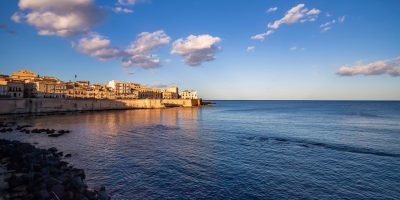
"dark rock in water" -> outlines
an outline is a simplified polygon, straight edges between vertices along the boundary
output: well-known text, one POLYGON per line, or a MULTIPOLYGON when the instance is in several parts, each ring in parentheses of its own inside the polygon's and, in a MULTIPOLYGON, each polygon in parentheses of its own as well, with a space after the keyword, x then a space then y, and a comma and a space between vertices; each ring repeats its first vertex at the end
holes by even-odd
POLYGON ((71 132, 68 130, 59 130, 58 133, 62 134, 69 133, 71 132))
POLYGON ((59 157, 62 157, 63 156, 63 152, 59 152, 55 154, 59 157))
POLYGON ((65 157, 67 158, 69 158, 73 155, 69 154, 66 154, 65 157))
POLYGON ((48 137, 58 137, 64 135, 64 133, 51 133, 53 134, 48 134, 48 137))
POLYGON ((11 128, 2 128, 1 130, 0 128, 0 132, 3 133, 7 132, 11 132, 14 130, 11 128))
POLYGON ((8 170, 7 175, 3 182, 0 181, 0 185, 5 199, 86 199, 90 200, 105 199, 110 199, 104 187, 96 191, 90 190, 86 184, 85 179, 85 174, 83 170, 74 168, 66 162, 61 160, 63 153, 58 151, 55 147, 47 149, 37 149, 31 144, 14 141, 9 141, 0 139, 0 161, 8 170))
POLYGON ((51 153, 55 153, 59 150, 57 148, 53 147, 52 147, 47 150, 47 151, 51 153))

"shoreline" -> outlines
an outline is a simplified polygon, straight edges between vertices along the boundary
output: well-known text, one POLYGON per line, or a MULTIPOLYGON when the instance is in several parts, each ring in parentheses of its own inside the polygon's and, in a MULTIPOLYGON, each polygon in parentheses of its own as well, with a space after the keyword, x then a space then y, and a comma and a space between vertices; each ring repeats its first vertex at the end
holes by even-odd
POLYGON ((0 115, 21 114, 37 114, 44 113, 67 112, 93 111, 114 110, 148 109, 157 109, 175 107, 198 107, 202 105, 202 99, 137 99, 121 100, 99 99, 67 99, 25 98, 23 99, 0 99, 0 115))
POLYGON ((24 199, 78 199, 101 200, 107 200, 111 198, 107 193, 104 186, 94 189, 89 189, 84 178, 86 178, 84 170, 75 168, 63 159, 72 155, 65 154, 54 147, 47 149, 38 148, 31 144, 12 140, 0 139, 0 198, 9 199, 21 198, 24 199))

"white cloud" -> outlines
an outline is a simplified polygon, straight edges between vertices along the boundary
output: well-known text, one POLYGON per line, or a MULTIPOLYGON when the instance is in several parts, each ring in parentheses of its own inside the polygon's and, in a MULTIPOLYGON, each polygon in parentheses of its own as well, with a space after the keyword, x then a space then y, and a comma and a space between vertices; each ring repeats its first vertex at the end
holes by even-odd
POLYGON ((336 20, 332 20, 330 21, 329 21, 325 23, 320 25, 321 32, 325 32, 331 29, 333 24, 337 23, 336 22, 336 20))
POLYGON ((38 31, 39 35, 48 35, 67 36, 74 35, 88 31, 93 26, 101 21, 104 16, 103 10, 95 4, 93 0, 20 0, 18 5, 21 11, 14 13, 11 19, 16 22, 25 22, 30 25, 35 27, 38 31))
POLYGON ((136 66, 145 69, 150 69, 160 67, 160 59, 155 55, 144 55, 138 54, 140 55, 132 55, 128 57, 124 57, 122 61, 122 65, 125 67, 136 66))
POLYGON ((294 51, 297 50, 297 46, 293 46, 289 48, 290 51, 294 51))
POLYGON ((321 32, 325 32, 331 29, 332 29, 333 25, 337 23, 337 22, 342 23, 345 21, 345 16, 341 16, 336 20, 334 19, 325 23, 320 25, 321 32))
POLYGON ((270 13, 274 12, 278 10, 278 7, 272 7, 268 9, 267 8, 266 13, 270 13))
POLYGON ((285 24, 291 24, 298 23, 311 22, 315 21, 319 14, 320 14, 320 10, 313 7, 310 11, 308 8, 305 8, 305 4, 298 4, 287 11, 284 16, 280 19, 268 24, 266 32, 255 35, 251 37, 251 39, 262 40, 264 40, 266 36, 270 35, 271 34, 282 25, 285 24))
POLYGON ((160 67, 161 65, 160 60, 157 55, 151 53, 163 45, 170 43, 170 38, 163 30, 159 30, 151 33, 149 32, 143 32, 139 34, 134 42, 125 49, 125 55, 123 59, 123 66, 127 67, 130 66, 135 66, 147 69, 152 68, 160 67))
POLYGON ((352 65, 345 65, 339 68, 337 72, 338 75, 344 76, 365 75, 380 75, 387 74, 395 77, 400 76, 400 57, 396 57, 396 58, 385 60, 380 60, 366 64, 364 64, 361 62, 357 62, 356 64, 352 65))
POLYGON ((286 12, 285 16, 280 19, 268 24, 268 28, 273 29, 277 29, 283 24, 291 24, 301 22, 311 21, 315 20, 315 16, 316 18, 320 12, 320 10, 314 8, 310 10, 306 8, 304 8, 305 4, 298 4, 298 5, 292 8, 286 12), (305 20, 306 21, 301 21, 301 20, 305 20))
POLYGON ((138 0, 118 0, 117 3, 117 5, 134 5, 140 1, 138 0))
POLYGON ((112 9, 115 13, 133 13, 133 10, 131 9, 120 7, 116 7, 112 9))
POLYGON ((11 16, 12 21, 16 22, 17 23, 21 23, 24 17, 22 13, 17 12, 15 13, 11 16))
POLYGON ((222 40, 218 37, 214 37, 205 33, 204 35, 190 35, 185 39, 179 39, 174 42, 171 52, 173 54, 177 54, 183 56, 185 63, 191 66, 196 66, 202 64, 203 62, 215 60, 215 54, 221 49, 221 47, 214 45, 222 40))
POLYGON ((96 33, 90 33, 89 35, 80 39, 77 45, 73 44, 80 52, 87 54, 100 60, 107 60, 116 58, 121 56, 122 54, 121 50, 120 49, 111 47, 111 41, 104 37, 96 33))
POLYGON ((345 21, 345 16, 342 16, 338 18, 338 20, 341 24, 342 23, 345 21))
POLYGON ((262 40, 264 40, 266 36, 270 35, 275 32, 272 30, 268 30, 267 32, 258 34, 251 37, 251 39, 256 40, 264 41, 262 40))
POLYGON ((254 52, 255 50, 255 46, 250 46, 248 47, 247 47, 246 51, 249 52, 254 52))
POLYGON ((87 37, 81 38, 78 45, 79 49, 84 52, 91 52, 97 49, 109 47, 111 42, 109 40, 102 36, 96 33, 92 33, 87 37))
POLYGON ((134 66, 146 69, 160 67, 161 65, 160 59, 152 52, 161 46, 169 43, 170 37, 165 34, 163 30, 153 32, 143 32, 138 35, 135 41, 130 44, 126 49, 122 50, 111 46, 111 41, 105 37, 100 35, 96 33, 91 33, 86 36, 81 38, 77 44, 73 43, 73 47, 75 47, 78 51, 89 55, 100 60, 106 60, 118 58, 122 58, 122 66, 127 67, 134 66))
POLYGON ((157 48, 162 45, 167 44, 169 43, 171 38, 162 30, 158 30, 160 31, 150 32, 143 32, 138 35, 136 39, 126 50, 128 53, 133 54, 142 54, 147 53, 157 48))

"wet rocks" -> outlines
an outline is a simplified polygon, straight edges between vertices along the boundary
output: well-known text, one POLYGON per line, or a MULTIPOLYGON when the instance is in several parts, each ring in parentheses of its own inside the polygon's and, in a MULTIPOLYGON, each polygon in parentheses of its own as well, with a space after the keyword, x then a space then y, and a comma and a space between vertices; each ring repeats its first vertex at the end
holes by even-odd
POLYGON ((0 128, 0 132, 3 133, 7 132, 11 132, 14 130, 11 128, 2 128, 1 130, 0 128))
POLYGON ((33 133, 38 134, 44 133, 47 134, 48 137, 58 137, 71 132, 70 130, 58 130, 46 128, 33 128, 33 126, 31 125, 17 125, 16 122, 0 122, 0 133, 6 133, 13 132, 13 128, 12 127, 16 126, 15 129, 15 131, 17 131, 21 133, 29 134, 33 133))
MULTIPOLYGON (((39 149, 30 144, 16 141, 11 141, 0 139, 0 199, 86 199, 90 200, 101 199, 110 199, 104 187, 94 190, 89 189, 85 181, 86 176, 84 171, 73 167, 63 160, 64 154, 54 147, 47 149, 39 149)), ((66 154, 65 157, 70 157, 70 154, 66 154)))

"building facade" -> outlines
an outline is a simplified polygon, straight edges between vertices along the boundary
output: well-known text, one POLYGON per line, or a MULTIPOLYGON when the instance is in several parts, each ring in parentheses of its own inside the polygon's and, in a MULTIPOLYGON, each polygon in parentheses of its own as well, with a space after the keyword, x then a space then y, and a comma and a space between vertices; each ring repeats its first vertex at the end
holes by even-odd
POLYGON ((185 90, 180 93, 180 98, 185 99, 198 99, 197 91, 193 90, 185 90))

